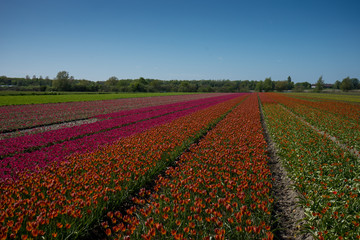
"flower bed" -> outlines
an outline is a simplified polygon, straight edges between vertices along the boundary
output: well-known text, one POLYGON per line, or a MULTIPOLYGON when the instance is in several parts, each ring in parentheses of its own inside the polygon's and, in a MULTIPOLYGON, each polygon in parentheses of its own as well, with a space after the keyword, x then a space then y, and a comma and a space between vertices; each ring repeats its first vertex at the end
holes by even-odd
POLYGON ((145 120, 153 118, 183 110, 201 106, 206 107, 231 98, 233 95, 223 96, 205 99, 188 101, 184 102, 158 106, 154 107, 143 108, 126 111, 122 111, 98 116, 94 116, 102 121, 95 122, 67 128, 58 129, 50 131, 8 139, 0 140, 0 156, 1 156, 22 152, 26 150, 28 152, 42 146, 50 145, 93 134, 104 131, 145 120))
POLYGON ((130 193, 138 189, 164 169, 197 138, 206 133, 207 129, 242 100, 247 96, 239 93, 238 97, 195 112, 161 125, 152 128, 144 132, 120 139, 115 143, 86 154, 75 154, 70 156, 68 160, 53 164, 38 172, 27 173, 20 173, 18 179, 11 184, 1 184, 2 197, 0 201, 1 210, 1 237, 27 238, 32 237, 43 237, 47 239, 58 238, 62 239, 75 237, 81 234, 102 217, 107 210, 113 208, 126 199, 130 193))
POLYGON ((159 97, 137 98, 120 99, 99 101, 79 102, 56 103, 48 104, 18 105, 0 107, 0 132, 5 132, 30 128, 36 126, 42 126, 51 124, 90 118, 96 115, 112 113, 117 111, 141 108, 142 107, 154 106, 186 101, 224 95, 224 93, 212 93, 208 94, 202 94, 184 95, 159 97))
POLYGON ((166 177, 161 176, 157 181, 153 192, 142 189, 138 197, 133 198, 134 206, 129 208, 124 215, 119 211, 108 212, 107 219, 101 223, 105 233, 119 239, 252 239, 272 239, 273 235, 270 229, 270 214, 273 200, 270 195, 271 183, 271 174, 267 164, 266 145, 262 132, 257 96, 253 94, 229 114, 197 144, 193 144, 187 152, 182 154, 176 166, 166 170, 166 177))
MULTIPOLYGON (((109 144, 121 138, 143 131, 147 129, 173 120, 177 118, 205 108, 225 100, 234 98, 237 94, 192 102, 187 102, 179 106, 167 108, 164 105, 159 111, 146 112, 143 114, 137 114, 122 118, 110 120, 113 128, 109 128, 109 124, 104 123, 96 126, 100 128, 95 128, 93 124, 82 126, 90 133, 94 132, 96 134, 82 135, 74 139, 68 139, 72 141, 61 142, 57 144, 42 148, 40 150, 21 153, 2 159, 0 163, 0 179, 7 181, 17 177, 18 174, 24 171, 33 171, 37 168, 42 168, 53 162, 57 162, 65 160, 67 156, 73 153, 80 153, 93 150, 104 144, 109 144), (99 129, 106 129, 109 131, 101 131, 99 129), (121 125, 115 129, 116 124, 121 125), (128 125, 124 123, 133 123, 128 125)), ((68 129, 68 132, 63 129, 58 131, 68 133, 72 136, 82 132, 81 126, 75 129, 68 129)), ((54 137, 62 135, 55 132, 54 137)), ((36 144, 35 140, 32 144, 36 144)), ((47 139, 42 140, 47 141, 47 139)))
POLYGON ((326 101, 316 101, 316 102, 300 99, 289 97, 287 95, 274 93, 268 93, 268 95, 276 101, 280 103, 292 112, 301 117, 311 124, 323 131, 335 137, 350 148, 360 149, 360 105, 342 102, 326 101))
POLYGON ((283 163, 286 167, 291 179, 295 182, 295 186, 302 195, 299 202, 303 207, 305 211, 307 224, 304 226, 308 232, 318 239, 360 239, 360 203, 358 199, 360 192, 360 167, 359 160, 348 151, 343 149, 330 140, 325 136, 323 136, 298 119, 292 116, 282 107, 278 104, 269 104, 267 99, 273 95, 266 94, 260 94, 268 128, 274 141, 276 142, 278 150, 278 154, 281 158, 283 163))

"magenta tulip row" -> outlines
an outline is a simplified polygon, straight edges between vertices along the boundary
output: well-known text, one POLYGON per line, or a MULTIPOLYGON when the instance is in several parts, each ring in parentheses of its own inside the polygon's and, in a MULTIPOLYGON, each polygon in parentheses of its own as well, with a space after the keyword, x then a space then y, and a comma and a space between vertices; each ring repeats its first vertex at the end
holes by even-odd
POLYGON ((153 106, 175 103, 191 100, 202 99, 211 97, 225 95, 222 93, 212 93, 208 94, 197 94, 189 95, 167 96, 155 97, 137 98, 119 99, 98 101, 80 102, 73 102, 50 104, 19 105, 5 106, 0 107, 0 133, 15 130, 63 122, 89 118, 96 115, 110 113, 118 111, 153 106))
POLYGON ((156 117, 173 112, 183 110, 186 108, 191 108, 199 105, 216 103, 223 100, 228 99, 231 95, 223 96, 206 99, 188 101, 186 102, 176 103, 163 106, 150 107, 107 114, 96 116, 96 118, 104 120, 78 126, 74 126, 70 128, 65 128, 44 132, 32 135, 27 135, 9 139, 0 140, 0 156, 10 155, 8 154, 18 153, 36 148, 66 141, 86 135, 93 134, 97 132, 137 122, 143 120, 156 117))
MULTIPOLYGON (((197 105, 182 111, 177 111, 154 118, 117 128, 112 129, 108 131, 99 132, 95 134, 49 146, 33 152, 14 154, 16 155, 2 159, 0 163, 0 179, 3 181, 7 181, 15 178, 19 172, 28 171, 33 171, 38 168, 42 168, 53 162, 59 162, 65 160, 68 155, 75 153, 81 153, 89 151, 92 151, 100 146, 114 142, 120 138, 129 136, 138 133, 155 126, 169 122, 177 118, 208 107, 217 103, 239 96, 238 93, 224 97, 218 97, 210 101, 210 99, 204 99, 202 104, 197 103, 197 105)), ((162 107, 166 109, 166 105, 162 107)))

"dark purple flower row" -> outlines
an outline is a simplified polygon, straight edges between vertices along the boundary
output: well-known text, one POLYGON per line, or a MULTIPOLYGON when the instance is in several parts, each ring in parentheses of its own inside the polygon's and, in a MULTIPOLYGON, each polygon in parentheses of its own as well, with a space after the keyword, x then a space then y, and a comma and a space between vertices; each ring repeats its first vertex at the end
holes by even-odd
POLYGON ((178 111, 155 118, 150 119, 145 121, 141 121, 134 124, 128 125, 121 127, 76 139, 53 145, 33 152, 16 154, 16 155, 2 159, 0 163, 0 179, 3 181, 16 178, 17 173, 25 171, 33 171, 38 168, 42 168, 53 162, 60 162, 66 160, 66 157, 74 153, 81 153, 94 150, 101 146, 112 143, 120 138, 129 136, 146 130, 152 127, 169 122, 177 118, 200 110, 235 97, 239 96, 238 93, 224 97, 218 98, 218 101, 213 101, 203 100, 204 104, 199 104, 196 106, 182 111, 178 111))
POLYGON ((189 108, 211 102, 215 103, 231 97, 231 95, 215 97, 212 98, 196 100, 153 107, 150 107, 107 114, 96 116, 96 118, 103 119, 102 121, 95 122, 78 126, 74 126, 70 128, 66 128, 49 131, 31 135, 22 136, 10 139, 0 140, 0 156, 7 155, 33 149, 37 147, 44 146, 51 144, 57 143, 90 134, 93 134, 97 132, 132 123, 146 119, 151 118, 172 112, 182 110, 185 108, 189 108))

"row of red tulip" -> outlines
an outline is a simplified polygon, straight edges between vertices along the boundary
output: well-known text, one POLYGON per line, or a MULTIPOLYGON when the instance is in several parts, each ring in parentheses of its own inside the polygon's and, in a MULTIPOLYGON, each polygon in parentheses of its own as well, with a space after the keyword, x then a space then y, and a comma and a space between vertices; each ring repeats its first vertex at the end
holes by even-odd
MULTIPOLYGON (((147 129, 173 120, 180 117, 210 106, 219 101, 223 101, 230 98, 234 98, 236 94, 223 97, 217 97, 209 101, 209 99, 199 101, 208 101, 210 102, 205 102, 201 105, 193 106, 190 108, 186 108, 181 111, 172 112, 158 116, 156 116, 156 112, 151 113, 157 117, 139 121, 142 115, 133 115, 126 119, 132 124, 120 125, 124 122, 119 121, 120 126, 115 128, 105 129, 107 131, 95 131, 98 129, 94 129, 94 134, 83 136, 53 145, 48 146, 32 152, 26 152, 7 157, 1 160, 0 165, 0 181, 12 181, 12 179, 17 178, 18 174, 24 171, 33 171, 38 168, 42 168, 53 162, 65 161, 67 156, 73 153, 80 153, 93 150, 102 145, 112 143, 120 138, 129 136, 147 129)), ((72 135, 72 128, 68 130, 72 135)), ((165 110, 166 113, 166 106, 164 106, 165 110)), ((86 129, 91 130, 91 127, 86 129)), ((77 131, 73 133, 76 135, 77 131)))
POLYGON ((253 94, 229 114, 198 143, 193 144, 188 151, 182 154, 176 166, 168 168, 165 173, 167 177, 159 176, 153 191, 142 189, 138 197, 133 198, 134 206, 128 209, 125 214, 118 211, 108 211, 107 220, 101 223, 106 235, 111 235, 115 238, 123 239, 273 239, 273 234, 270 228, 270 215, 273 200, 270 194, 271 185, 271 174, 267 163, 266 144, 262 131, 257 95, 253 94))
POLYGON ((232 97, 231 95, 189 101, 152 107, 143 108, 106 114, 96 117, 102 120, 68 128, 57 129, 36 134, 17 137, 9 139, 0 140, 0 156, 23 152, 29 152, 33 149, 38 149, 39 147, 46 146, 93 134, 103 131, 135 123, 141 121, 162 116, 166 114, 170 114, 175 112, 200 106, 209 106, 228 99, 232 97))
POLYGON ((68 161, 64 161, 57 164, 51 164, 43 170, 26 174, 20 172, 18 180, 10 184, 1 184, 1 191, 2 197, 0 201, 1 210, 0 221, 1 225, 0 232, 1 239, 7 238, 43 238, 50 239, 54 238, 67 239, 83 234, 86 229, 101 218, 107 210, 121 203, 128 197, 130 193, 142 186, 166 167, 197 138, 206 132, 208 128, 247 96, 239 93, 238 97, 182 117, 131 136, 119 140, 113 144, 105 146, 93 152, 82 154, 75 154, 69 157, 68 161))

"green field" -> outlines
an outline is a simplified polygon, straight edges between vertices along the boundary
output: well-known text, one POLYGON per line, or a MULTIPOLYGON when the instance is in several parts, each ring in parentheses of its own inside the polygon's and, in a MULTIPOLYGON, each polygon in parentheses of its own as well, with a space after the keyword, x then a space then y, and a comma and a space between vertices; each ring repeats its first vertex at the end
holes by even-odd
POLYGON ((286 93, 289 95, 295 97, 302 97, 311 98, 315 100, 318 99, 325 99, 330 100, 343 101, 360 103, 360 93, 354 94, 334 93, 286 93))
POLYGON ((174 92, 169 93, 112 93, 106 94, 90 93, 86 94, 82 93, 68 93, 56 95, 29 95, 31 94, 23 95, 0 95, 0 106, 11 105, 36 104, 51 103, 72 102, 83 101, 87 101, 106 100, 124 98, 146 97, 159 96, 180 95, 189 94, 193 94, 195 93, 174 92))

